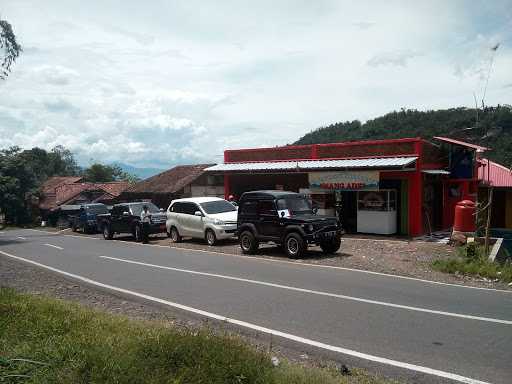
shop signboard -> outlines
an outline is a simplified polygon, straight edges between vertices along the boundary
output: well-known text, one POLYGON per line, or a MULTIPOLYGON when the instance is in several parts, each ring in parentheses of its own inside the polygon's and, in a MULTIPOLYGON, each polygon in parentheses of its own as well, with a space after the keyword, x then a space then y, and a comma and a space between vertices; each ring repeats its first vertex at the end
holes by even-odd
POLYGON ((346 191, 375 190, 379 188, 379 171, 343 171, 339 172, 315 172, 309 173, 309 185, 311 189, 331 190, 346 191))

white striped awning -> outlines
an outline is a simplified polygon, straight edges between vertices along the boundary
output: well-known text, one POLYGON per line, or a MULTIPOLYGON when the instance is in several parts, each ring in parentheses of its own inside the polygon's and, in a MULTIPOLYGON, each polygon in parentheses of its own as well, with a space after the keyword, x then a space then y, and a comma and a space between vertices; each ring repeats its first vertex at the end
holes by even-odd
POLYGON ((286 161, 252 162, 218 164, 214 166, 205 169, 205 171, 271 171, 294 170, 340 169, 361 169, 370 168, 374 169, 385 168, 401 169, 411 165, 416 161, 418 157, 387 157, 383 158, 350 159, 328 160, 314 160, 286 161))

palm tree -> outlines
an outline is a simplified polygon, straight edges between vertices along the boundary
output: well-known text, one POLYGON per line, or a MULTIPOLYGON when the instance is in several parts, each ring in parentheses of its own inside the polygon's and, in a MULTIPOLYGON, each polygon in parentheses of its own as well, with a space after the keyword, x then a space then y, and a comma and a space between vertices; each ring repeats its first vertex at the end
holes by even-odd
POLYGON ((5 20, 0 20, 0 61, 1 59, 0 67, 0 79, 3 80, 7 77, 11 70, 11 67, 22 51, 21 45, 16 41, 16 37, 13 31, 11 24, 5 20), (3 54, 3 61, 2 59, 3 54))

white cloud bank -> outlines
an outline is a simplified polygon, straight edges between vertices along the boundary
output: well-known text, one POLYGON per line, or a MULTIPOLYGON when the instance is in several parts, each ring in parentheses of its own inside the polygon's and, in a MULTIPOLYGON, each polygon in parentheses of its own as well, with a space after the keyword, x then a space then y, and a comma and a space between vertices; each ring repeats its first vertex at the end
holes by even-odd
POLYGON ((49 148, 60 143, 74 151, 82 164, 91 160, 127 162, 134 165, 166 167, 176 163, 221 161, 223 149, 290 143, 315 127, 340 120, 367 119, 401 107, 424 109, 473 106, 473 91, 481 98, 484 74, 490 59, 491 47, 500 41, 487 94, 487 104, 511 103, 512 33, 512 7, 510 1, 479 2, 470 6, 465 2, 365 2, 317 1, 244 2, 234 1, 209 2, 127 1, 70 1, 2 0, 1 16, 11 22, 25 50, 7 81, 0 83, 0 148, 14 145, 49 148))

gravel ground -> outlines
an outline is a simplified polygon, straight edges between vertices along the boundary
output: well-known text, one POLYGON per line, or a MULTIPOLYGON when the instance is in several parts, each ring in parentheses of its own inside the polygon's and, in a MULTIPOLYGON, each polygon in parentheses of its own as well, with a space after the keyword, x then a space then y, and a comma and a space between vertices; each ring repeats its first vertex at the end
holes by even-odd
MULTIPOLYGON (((257 254, 258 257, 290 261, 300 263, 337 266, 423 279, 447 283, 459 284, 478 287, 501 289, 512 289, 512 287, 500 282, 478 277, 448 274, 433 270, 431 264, 433 260, 450 258, 457 255, 456 248, 446 244, 414 240, 355 235, 347 235, 343 237, 341 248, 336 255, 324 255, 318 247, 310 247, 306 256, 299 260, 291 260, 286 257, 277 246, 270 244, 261 244, 257 254)), ((210 247, 204 241, 195 239, 184 239, 181 243, 173 244, 165 234, 151 236, 150 243, 163 246, 237 255, 243 255, 236 239, 222 241, 217 245, 210 247)), ((116 236, 116 240, 133 241, 130 236, 116 236)), ((53 228, 45 228, 45 230, 53 232, 58 231, 53 228)), ((102 234, 97 234, 91 236, 102 238, 102 234)), ((68 229, 63 234, 71 234, 68 229)), ((82 235, 80 232, 73 235, 82 235)))

